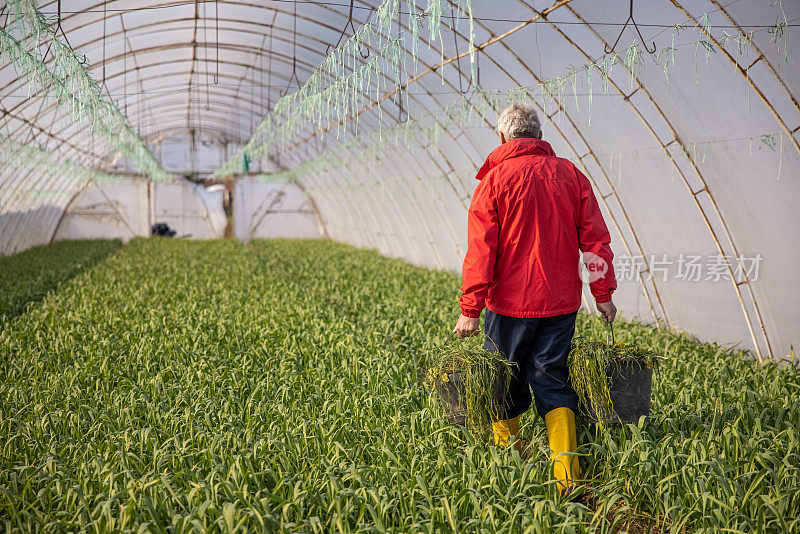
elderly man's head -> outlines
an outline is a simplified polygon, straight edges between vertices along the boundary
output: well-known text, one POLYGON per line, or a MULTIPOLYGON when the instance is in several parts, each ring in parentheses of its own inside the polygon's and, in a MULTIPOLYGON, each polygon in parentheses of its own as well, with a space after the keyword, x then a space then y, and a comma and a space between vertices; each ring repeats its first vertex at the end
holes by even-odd
POLYGON ((502 143, 519 138, 534 138, 541 139, 541 125, 536 111, 530 106, 522 102, 514 102, 501 113, 498 119, 497 126, 497 131, 501 138, 502 143))

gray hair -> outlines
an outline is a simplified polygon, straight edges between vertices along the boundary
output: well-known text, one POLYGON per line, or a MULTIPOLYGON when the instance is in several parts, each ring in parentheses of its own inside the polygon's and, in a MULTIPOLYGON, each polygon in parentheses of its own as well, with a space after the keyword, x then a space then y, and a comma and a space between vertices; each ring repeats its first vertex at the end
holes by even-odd
POLYGON ((541 138, 541 124, 538 116, 535 110, 529 105, 519 101, 513 103, 509 106, 500 114, 497 124, 497 132, 504 134, 506 140, 510 140, 520 138, 541 138))

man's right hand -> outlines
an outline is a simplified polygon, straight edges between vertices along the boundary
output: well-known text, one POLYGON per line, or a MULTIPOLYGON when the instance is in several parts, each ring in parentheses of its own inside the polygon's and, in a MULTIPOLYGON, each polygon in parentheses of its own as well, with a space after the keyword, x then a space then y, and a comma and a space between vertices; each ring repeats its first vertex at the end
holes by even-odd
POLYGON ((612 323, 615 319, 617 309, 612 300, 602 303, 596 303, 597 309, 601 314, 603 321, 607 323, 612 323))

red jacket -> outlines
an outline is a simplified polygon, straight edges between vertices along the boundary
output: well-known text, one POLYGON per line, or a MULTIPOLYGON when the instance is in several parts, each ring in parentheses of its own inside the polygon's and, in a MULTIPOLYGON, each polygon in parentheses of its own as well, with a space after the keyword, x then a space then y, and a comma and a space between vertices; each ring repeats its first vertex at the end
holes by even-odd
POLYGON ((590 289, 597 302, 607 302, 616 288, 609 233, 588 179, 568 160, 556 157, 549 144, 539 139, 519 138, 503 144, 490 154, 476 176, 480 182, 474 192, 468 215, 468 249, 463 265, 463 293, 460 299, 462 313, 468 317, 479 317, 484 307, 500 314, 515 317, 547 317, 573 312, 580 307, 582 282, 579 265, 579 250, 584 252, 584 260, 589 271, 590 289))

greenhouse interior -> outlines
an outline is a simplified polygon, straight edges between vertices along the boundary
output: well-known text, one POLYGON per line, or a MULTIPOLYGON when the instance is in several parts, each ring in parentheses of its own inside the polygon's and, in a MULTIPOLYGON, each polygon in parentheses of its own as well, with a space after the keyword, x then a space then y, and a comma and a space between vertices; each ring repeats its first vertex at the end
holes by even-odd
POLYGON ((800 1, 780 0, 0 0, 0 528, 9 531, 379 532, 800 532, 800 298, 797 208, 800 204, 800 66, 794 55, 800 33, 800 1))

